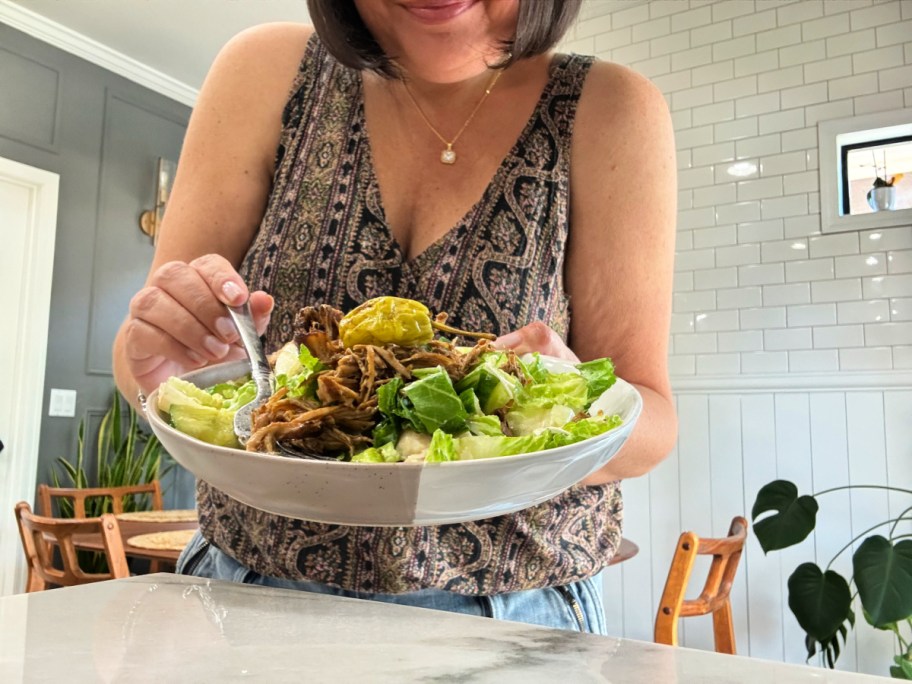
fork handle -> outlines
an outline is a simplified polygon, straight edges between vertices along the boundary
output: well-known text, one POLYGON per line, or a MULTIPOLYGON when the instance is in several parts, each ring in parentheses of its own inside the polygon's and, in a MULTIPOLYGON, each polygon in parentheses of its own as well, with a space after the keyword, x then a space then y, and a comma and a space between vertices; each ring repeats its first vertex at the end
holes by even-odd
POLYGON ((242 342, 250 360, 252 377, 256 385, 258 395, 270 396, 274 391, 274 382, 271 369, 267 359, 251 313, 248 301, 239 306, 226 306, 236 326, 241 337, 242 342))

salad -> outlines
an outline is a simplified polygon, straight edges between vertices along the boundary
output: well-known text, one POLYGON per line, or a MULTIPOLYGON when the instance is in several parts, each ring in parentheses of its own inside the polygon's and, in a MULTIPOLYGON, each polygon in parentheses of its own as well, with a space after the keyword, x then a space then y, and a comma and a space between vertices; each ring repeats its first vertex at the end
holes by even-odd
POLYGON ((615 383, 614 366, 609 358, 549 368, 538 354, 520 357, 512 351, 495 349, 489 335, 458 330, 447 325, 445 313, 432 318, 426 307, 413 300, 383 297, 368 301, 347 314, 328 306, 304 307, 295 318, 295 338, 270 358, 276 379, 276 391, 268 401, 253 412, 251 437, 245 445, 239 445, 233 429, 234 412, 255 397, 253 381, 246 377, 204 388, 173 376, 159 388, 157 407, 178 430, 209 443, 263 452, 364 463, 433 462, 482 459, 535 452, 575 443, 619 427, 620 417, 589 410, 594 400, 615 383), (458 346, 439 333, 464 337, 482 337, 472 346, 458 346))

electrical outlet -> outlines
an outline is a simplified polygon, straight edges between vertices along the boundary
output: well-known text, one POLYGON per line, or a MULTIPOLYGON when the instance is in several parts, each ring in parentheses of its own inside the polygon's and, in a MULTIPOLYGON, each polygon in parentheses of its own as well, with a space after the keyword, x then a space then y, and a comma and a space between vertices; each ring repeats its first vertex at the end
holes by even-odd
POLYGON ((48 415, 52 417, 74 417, 76 404, 77 390, 60 389, 52 388, 50 395, 49 410, 48 415))

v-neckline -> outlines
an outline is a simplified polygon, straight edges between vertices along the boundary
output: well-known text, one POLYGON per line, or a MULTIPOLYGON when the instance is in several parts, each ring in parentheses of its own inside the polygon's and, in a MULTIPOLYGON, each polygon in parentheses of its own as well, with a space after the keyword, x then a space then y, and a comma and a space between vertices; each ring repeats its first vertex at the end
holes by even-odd
POLYGON ((558 69, 569 61, 571 55, 559 53, 553 56, 548 66, 548 77, 534 108, 520 133, 507 153, 498 165, 481 195, 458 220, 455 224, 409 260, 402 245, 396 237, 388 221, 374 162, 370 134, 366 123, 363 75, 359 73, 357 77, 358 94, 356 122, 361 127, 364 147, 364 164, 366 168, 366 188, 367 198, 374 200, 370 203, 377 209, 380 221, 394 250, 398 255, 403 268, 407 270, 425 259, 428 255, 436 252, 462 231, 461 230, 484 205, 493 191, 501 185, 507 170, 508 162, 518 156, 519 147, 528 136, 540 116, 542 108, 549 98, 554 86, 558 69))

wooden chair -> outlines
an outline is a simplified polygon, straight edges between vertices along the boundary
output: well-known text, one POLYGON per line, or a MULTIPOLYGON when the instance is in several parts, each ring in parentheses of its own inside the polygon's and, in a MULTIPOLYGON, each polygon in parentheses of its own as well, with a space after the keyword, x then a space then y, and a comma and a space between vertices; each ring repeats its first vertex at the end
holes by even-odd
POLYGON ((715 648, 716 652, 732 654, 736 653, 730 598, 731 589, 747 534, 748 524, 744 517, 733 517, 727 537, 718 539, 702 538, 692 532, 686 532, 681 535, 673 558, 655 622, 655 642, 669 645, 678 645, 678 618, 712 614, 715 648), (702 592, 697 599, 685 599, 685 594, 697 555, 712 555, 712 561, 702 592))
POLYGON ((49 585, 70 586, 111 579, 129 577, 129 571, 116 518, 108 513, 99 518, 68 519, 50 518, 33 514, 28 503, 22 501, 15 506, 15 513, 28 565, 27 593, 47 589, 49 585), (109 573, 88 573, 82 570, 77 559, 77 551, 72 540, 75 534, 99 534, 103 536, 106 560, 109 568, 109 573), (55 564, 54 546, 59 549, 60 567, 55 564))
POLYGON ((46 517, 55 517, 53 504, 56 500, 59 508, 61 500, 69 500, 73 507, 73 518, 86 518, 86 499, 107 498, 112 501, 112 513, 116 515, 124 512, 124 500, 129 496, 151 496, 153 510, 163 510, 162 495, 159 480, 144 484, 106 488, 73 488, 51 487, 45 484, 38 485, 38 498, 42 515, 46 517))
MULTIPOLYGON (((151 496, 152 510, 163 510, 163 501, 159 480, 144 484, 105 488, 73 488, 51 487, 45 484, 38 485, 38 499, 42 516, 54 517, 54 501, 59 512, 61 500, 69 500, 72 506, 74 518, 86 518, 86 500, 101 498, 111 499, 112 505, 112 512, 115 516, 124 512, 124 501, 131 496, 151 496)), ((172 567, 165 561, 151 560, 147 571, 154 573, 172 567)))

